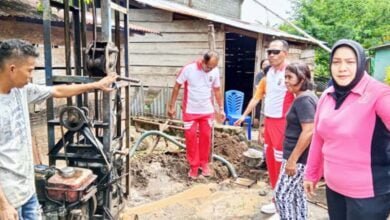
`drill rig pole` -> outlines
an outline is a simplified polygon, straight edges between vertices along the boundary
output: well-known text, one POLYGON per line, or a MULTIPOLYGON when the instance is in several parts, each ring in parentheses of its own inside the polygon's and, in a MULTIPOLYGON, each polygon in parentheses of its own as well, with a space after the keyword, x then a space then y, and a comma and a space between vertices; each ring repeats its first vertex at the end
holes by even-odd
MULTIPOLYGON (((111 148, 113 133, 112 135, 113 121, 111 116, 111 112, 113 104, 111 101, 112 97, 111 91, 110 93, 103 93, 102 107, 103 109, 102 115, 104 123, 109 124, 103 130, 103 148, 107 155, 110 155, 110 148, 111 148)), ((101 0, 101 14, 102 28, 101 39, 102 41, 111 42, 112 40, 112 36, 111 29, 112 31, 111 14, 111 0, 101 0)), ((105 203, 108 209, 111 209, 112 204, 112 196, 110 192, 110 186, 104 191, 104 197, 105 203)), ((104 216, 105 219, 110 217, 108 216, 104 216)), ((108 158, 109 162, 113 158, 108 158)), ((107 178, 111 180, 111 175, 107 178)))

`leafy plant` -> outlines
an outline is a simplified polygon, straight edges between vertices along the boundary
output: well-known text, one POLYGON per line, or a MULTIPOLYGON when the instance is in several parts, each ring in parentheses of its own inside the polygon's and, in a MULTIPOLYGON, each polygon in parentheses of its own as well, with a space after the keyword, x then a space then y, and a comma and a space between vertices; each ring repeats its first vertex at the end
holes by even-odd
POLYGON ((40 0, 37 5, 37 11, 39 14, 43 14, 43 8, 44 10, 42 2, 40 0))
MULTIPOLYGON (((297 0, 290 0, 293 4, 293 8, 290 20, 295 24, 303 29, 317 39, 327 42, 329 46, 333 45, 336 41, 343 38, 356 40, 366 48, 382 44, 389 40, 390 32, 390 5, 388 0, 297 0)), ((315 63, 316 61, 315 72, 315 78, 329 77, 329 54, 319 47, 316 51, 315 63)), ((287 25, 283 25, 279 28, 293 34, 299 34, 294 29, 287 25)))
MULTIPOLYGON (((43 12, 43 8, 44 10, 43 6, 42 1, 39 1, 37 4, 37 12, 40 14, 44 13, 43 12)), ((89 4, 91 4, 93 0, 81 0, 78 2, 81 3, 83 1, 88 5, 89 4)), ((71 0, 69 2, 70 7, 71 6, 73 6, 73 1, 71 0)), ((56 0, 59 2, 63 3, 63 0, 56 0)))

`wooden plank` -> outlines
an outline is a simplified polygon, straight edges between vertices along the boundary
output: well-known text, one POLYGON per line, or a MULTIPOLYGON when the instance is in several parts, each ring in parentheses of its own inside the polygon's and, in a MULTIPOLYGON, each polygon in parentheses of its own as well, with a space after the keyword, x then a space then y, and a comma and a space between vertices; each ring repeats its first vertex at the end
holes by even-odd
MULTIPOLYGON (((163 36, 154 35, 150 35, 140 36, 138 35, 134 36, 130 36, 129 41, 134 43, 135 42, 208 42, 208 34, 206 33, 163 33, 163 36)), ((217 32, 216 35, 216 41, 223 41, 224 39, 224 34, 221 32, 217 32)))
POLYGON ((314 58, 315 56, 315 50, 310 48, 306 49, 305 48, 301 54, 300 53, 300 57, 301 59, 314 58))
MULTIPOLYGON (((132 43, 130 47, 130 53, 134 55, 153 54, 168 55, 166 54, 175 55, 189 55, 198 56, 203 55, 207 50, 208 52, 208 48, 190 48, 185 46, 185 45, 189 45, 189 47, 192 43, 191 44, 185 43, 132 43)), ((216 52, 217 51, 220 55, 224 52, 222 48, 217 48, 216 52)))
POLYGON ((133 78, 135 74, 136 75, 175 75, 180 71, 181 67, 175 67, 157 66, 130 66, 130 73, 133 78))
POLYGON ((164 33, 168 33, 189 32, 196 33, 200 32, 207 33, 208 29, 208 24, 210 24, 206 21, 196 20, 174 20, 176 21, 168 22, 144 22, 132 21, 131 24, 133 24, 148 28, 164 33))
POLYGON ((130 54, 130 65, 135 66, 161 66, 180 67, 191 62, 196 59, 196 57, 192 55, 179 55, 181 56, 176 55, 156 54, 144 54, 142 55, 130 54))
POLYGON ((133 220, 128 218, 128 217, 136 214, 140 215, 140 214, 156 212, 166 207, 171 206, 182 206, 182 204, 196 201, 200 201, 200 199, 210 197, 213 192, 209 186, 205 185, 195 185, 195 186, 185 191, 163 199, 158 201, 156 201, 146 204, 135 207, 124 209, 121 214, 119 219, 124 220, 133 220))
MULTIPOLYGON (((204 53, 209 50, 207 48, 199 49, 180 48, 182 47, 174 48, 173 46, 170 50, 168 46, 163 45, 165 46, 158 47, 154 51, 152 47, 147 47, 146 49, 138 50, 132 50, 135 51, 130 53, 135 55, 150 54, 159 54, 163 55, 167 54, 172 55, 188 55, 199 56, 204 54, 204 53)), ((219 54, 223 54, 223 49, 218 49, 216 50, 219 54)), ((137 45, 136 47, 140 48, 143 46, 139 47, 137 45)))
POLYGON ((164 75, 160 74, 159 75, 145 74, 132 73, 131 76, 140 80, 141 80, 142 85, 146 86, 155 87, 167 87, 165 86, 172 87, 175 83, 176 77, 176 73, 164 75))
POLYGON ((161 10, 155 9, 130 9, 129 15, 129 19, 132 24, 132 21, 149 21, 164 22, 168 22, 172 21, 173 17, 173 13, 161 10))
POLYGON ((149 86, 154 87, 152 86, 160 87, 164 87, 168 86, 171 87, 175 84, 176 76, 174 75, 139 75, 135 74, 131 76, 133 76, 141 80, 142 84, 145 86, 149 86))
MULTIPOLYGON (((130 54, 130 65, 135 66, 161 66, 176 67, 180 67, 185 65, 195 60, 201 56, 191 55, 176 55, 162 54, 164 55, 158 54, 146 54, 140 55, 130 54)), ((221 67, 223 62, 219 62, 219 67, 221 67)))

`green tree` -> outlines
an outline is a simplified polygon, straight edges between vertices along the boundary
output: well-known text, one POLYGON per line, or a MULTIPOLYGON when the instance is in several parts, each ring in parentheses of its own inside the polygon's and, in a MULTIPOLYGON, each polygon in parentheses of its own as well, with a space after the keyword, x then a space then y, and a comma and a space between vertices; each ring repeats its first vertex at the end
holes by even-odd
MULTIPOLYGON (((291 14, 291 18, 293 22, 314 37, 325 42, 330 46, 338 40, 343 38, 355 40, 360 43, 366 48, 384 43, 390 40, 390 0, 290 0, 293 4, 293 9, 291 14)), ((320 48, 316 49, 316 62, 315 75, 317 79, 329 77, 329 53, 320 48)), ((281 29, 294 34, 299 33, 286 24, 281 26, 281 29)))
MULTIPOLYGON (((44 9, 43 7, 42 0, 40 0, 37 4, 37 12, 41 14, 43 13, 43 9, 44 9)), ((83 1, 87 4, 91 4, 92 2, 92 0, 82 0, 78 2, 80 3, 78 4, 81 4, 81 1, 83 1)), ((70 0, 69 3, 69 5, 73 6, 73 0, 70 0)), ((56 0, 59 2, 63 3, 63 0, 56 0)))

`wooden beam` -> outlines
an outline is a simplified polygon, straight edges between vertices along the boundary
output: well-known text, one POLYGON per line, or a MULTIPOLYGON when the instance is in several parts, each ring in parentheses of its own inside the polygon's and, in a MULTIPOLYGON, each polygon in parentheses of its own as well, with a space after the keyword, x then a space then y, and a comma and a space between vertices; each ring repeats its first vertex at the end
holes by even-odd
POLYGON ((249 37, 256 39, 257 39, 258 33, 244 30, 229 26, 226 25, 225 27, 225 31, 226 33, 228 32, 232 32, 234 33, 243 35, 249 37))
POLYGON ((115 10, 124 14, 127 14, 128 11, 127 10, 125 7, 121 6, 120 5, 113 2, 110 2, 110 7, 114 10, 115 10))
POLYGON ((180 70, 183 67, 177 67, 157 66, 153 66, 155 67, 149 66, 130 66, 130 71, 132 74, 133 75, 138 75, 136 76, 143 75, 152 75, 171 76, 176 76, 176 75, 180 70))
POLYGON ((132 121, 136 123, 143 124, 155 125, 161 127, 159 126, 165 125, 167 129, 174 129, 184 131, 184 127, 176 125, 171 125, 157 122, 156 121, 152 121, 147 119, 135 118, 133 116, 132 121))
MULTIPOLYGON (((163 35, 162 36, 152 35, 138 36, 138 35, 130 37, 130 42, 133 43, 140 42, 138 43, 147 42, 199 42, 208 42, 208 33, 163 33, 163 35)), ((216 41, 223 41, 224 38, 221 32, 217 32, 216 35, 216 41)))
POLYGON ((201 33, 199 32, 207 33, 208 29, 208 22, 199 20, 176 20, 174 21, 148 22, 131 21, 131 24, 137 25, 141 26, 164 33, 176 33, 181 32, 185 33, 189 32, 196 33, 201 33))
MULTIPOLYGON (((166 54, 147 54, 139 55, 130 54, 130 65, 135 66, 161 66, 176 67, 180 67, 192 62, 199 58, 199 55, 191 55, 193 54, 188 55, 182 54, 184 55, 180 55, 172 54, 174 55, 166 54)), ((218 67, 222 67, 223 64, 221 59, 218 65, 218 67)))
MULTIPOLYGON (((209 50, 206 42, 202 43, 193 42, 193 43, 180 42, 176 43, 172 42, 168 42, 166 43, 133 43, 129 44, 130 49, 132 55, 136 55, 138 56, 154 54, 165 55, 179 55, 177 56, 186 55, 192 55, 195 57, 202 55, 205 51, 209 50)), ((216 51, 221 54, 225 53, 224 52, 222 46, 222 42, 217 43, 216 51)))

